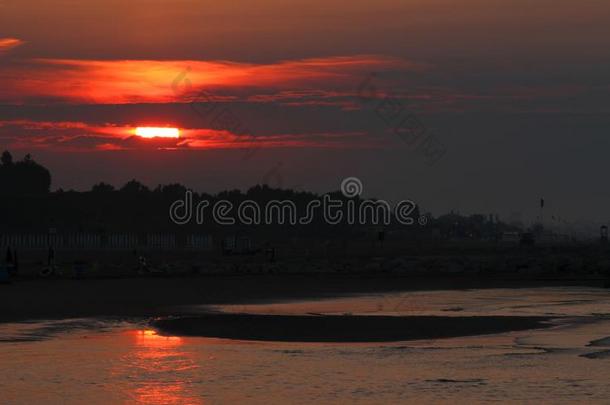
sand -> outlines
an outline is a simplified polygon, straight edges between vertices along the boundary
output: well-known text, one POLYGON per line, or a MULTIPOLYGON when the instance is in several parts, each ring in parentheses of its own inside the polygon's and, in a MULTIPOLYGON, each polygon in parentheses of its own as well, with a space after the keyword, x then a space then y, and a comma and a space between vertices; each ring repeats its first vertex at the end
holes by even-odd
POLYGON ((497 333, 538 328, 548 326, 548 318, 539 317, 491 316, 467 317, 420 316, 355 316, 351 315, 311 316, 256 315, 248 314, 209 314, 205 315, 157 320, 151 324, 165 334, 183 336, 194 336, 262 341, 327 342, 366 342, 399 341, 423 339, 432 339, 497 333))
POLYGON ((495 280, 460 277, 444 278, 380 275, 256 275, 149 278, 92 279, 82 280, 63 279, 43 280, 18 280, 8 285, 0 285, 0 322, 22 321, 40 319, 62 319, 86 317, 151 317, 187 314, 182 312, 181 307, 191 305, 248 303, 333 297, 349 294, 358 294, 406 291, 478 288, 512 288, 569 285, 590 285, 591 281, 569 280, 495 280))

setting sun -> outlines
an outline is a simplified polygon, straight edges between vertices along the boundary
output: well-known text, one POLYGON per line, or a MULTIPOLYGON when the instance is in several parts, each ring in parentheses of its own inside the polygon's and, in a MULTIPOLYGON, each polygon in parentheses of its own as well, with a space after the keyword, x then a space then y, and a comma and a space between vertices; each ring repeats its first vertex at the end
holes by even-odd
POLYGON ((179 138, 180 132, 178 128, 156 127, 138 127, 135 131, 135 135, 145 138, 154 138, 158 137, 163 138, 179 138))

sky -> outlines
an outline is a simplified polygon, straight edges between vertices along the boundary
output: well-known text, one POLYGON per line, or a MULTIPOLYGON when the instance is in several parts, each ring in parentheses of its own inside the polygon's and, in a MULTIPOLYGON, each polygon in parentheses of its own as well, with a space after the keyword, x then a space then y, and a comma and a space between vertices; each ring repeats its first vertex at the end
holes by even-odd
POLYGON ((464 213, 498 213, 504 218, 534 218, 540 197, 545 198, 549 212, 575 222, 581 220, 607 221, 610 192, 601 182, 608 163, 610 116, 610 3, 604 0, 324 0, 197 1, 193 0, 0 0, 0 148, 11 150, 17 158, 29 153, 53 172, 53 188, 85 190, 100 180, 119 186, 134 177, 151 186, 177 181, 202 192, 247 187, 260 183, 323 192, 338 189, 342 179, 353 175, 363 180, 365 196, 396 200, 409 197, 435 215, 454 209, 464 213), (135 135, 135 128, 145 126, 176 127, 182 131, 178 139, 144 139, 135 135), (425 135, 414 140, 407 126, 414 121, 425 135))

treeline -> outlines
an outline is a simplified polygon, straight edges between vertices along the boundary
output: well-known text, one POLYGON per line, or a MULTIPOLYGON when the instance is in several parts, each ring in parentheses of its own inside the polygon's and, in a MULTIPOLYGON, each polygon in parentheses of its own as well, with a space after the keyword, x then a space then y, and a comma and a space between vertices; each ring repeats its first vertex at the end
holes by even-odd
POLYGON ((4 151, 0 159, 0 194, 5 195, 43 195, 49 192, 51 183, 51 174, 47 169, 33 160, 28 153, 23 159, 15 162, 10 152, 4 151))
MULTIPOLYGON (((9 152, 4 152, 0 169, 0 185, 2 192, 0 203, 0 219, 6 230, 13 232, 46 231, 54 228, 59 232, 197 232, 219 234, 233 234, 237 233, 261 235, 268 239, 284 239, 291 236, 323 238, 344 237, 356 237, 381 230, 398 233, 403 237, 433 236, 442 238, 463 237, 476 239, 489 238, 511 228, 494 217, 480 215, 464 216, 453 213, 436 218, 422 212, 416 205, 409 215, 413 220, 413 225, 407 226, 396 221, 394 217, 389 225, 381 227, 369 224, 353 225, 343 220, 337 225, 329 225, 319 209, 310 224, 304 225, 274 222, 264 225, 245 225, 237 220, 235 225, 220 225, 212 217, 212 207, 217 201, 227 200, 236 208, 244 201, 254 201, 262 207, 270 201, 291 201, 296 207, 299 218, 306 215, 309 203, 316 200, 322 201, 323 196, 310 192, 271 188, 266 185, 257 185, 245 191, 231 190, 213 194, 195 192, 180 184, 160 185, 152 189, 133 179, 119 188, 102 182, 94 185, 89 191, 83 192, 61 190, 50 192, 51 176, 48 170, 37 163, 28 154, 22 161, 14 162, 9 152), (187 224, 179 225, 172 221, 169 214, 170 207, 175 201, 184 200, 188 190, 192 192, 193 218, 187 224), (200 222, 196 220, 196 207, 199 201, 207 201, 208 205, 200 222)), ((347 218, 346 208, 348 199, 337 191, 326 195, 334 200, 343 202, 343 216, 347 218)), ((366 200, 357 198, 350 200, 357 211, 366 200)), ((234 211, 230 216, 238 218, 234 211)))

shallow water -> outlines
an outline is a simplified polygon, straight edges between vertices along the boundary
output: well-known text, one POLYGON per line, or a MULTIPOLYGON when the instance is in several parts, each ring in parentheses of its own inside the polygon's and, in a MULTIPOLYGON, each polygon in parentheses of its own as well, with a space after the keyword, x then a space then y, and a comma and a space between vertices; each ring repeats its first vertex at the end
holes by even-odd
MULTIPOLYGON (((193 404, 246 402, 257 403, 362 403, 431 402, 528 401, 561 403, 571 401, 607 403, 610 396, 610 295, 607 290, 583 288, 546 288, 542 289, 442 291, 374 295, 307 302, 216 307, 212 310, 279 314, 330 313, 464 316, 469 315, 552 315, 558 317, 553 328, 482 336, 387 343, 330 344, 303 343, 249 342, 204 338, 161 336, 147 327, 145 320, 71 320, 0 325, 0 404, 73 403, 193 404)), ((194 313, 203 308, 189 308, 194 313)))

